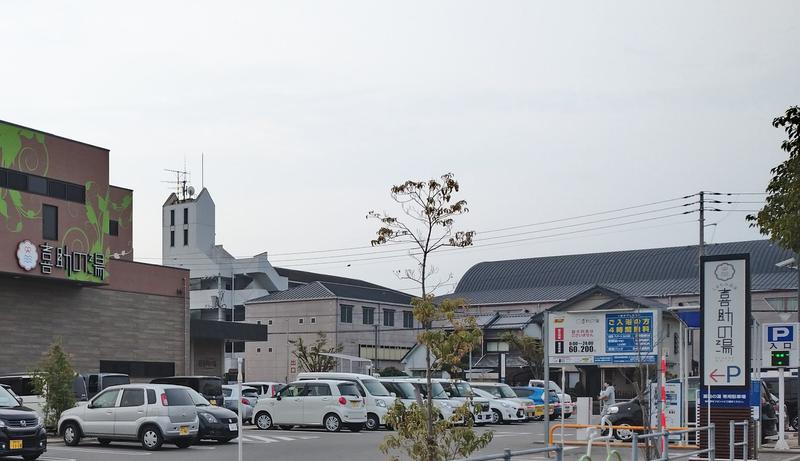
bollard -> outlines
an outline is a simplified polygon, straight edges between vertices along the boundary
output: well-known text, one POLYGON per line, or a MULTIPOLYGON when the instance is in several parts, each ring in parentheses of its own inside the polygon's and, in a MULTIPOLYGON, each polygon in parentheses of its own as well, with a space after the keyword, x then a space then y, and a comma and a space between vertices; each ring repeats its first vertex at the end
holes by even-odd
POLYGON ((635 431, 632 435, 632 461, 638 461, 638 435, 635 431))
POLYGON ((512 458, 511 451, 510 449, 504 449, 503 458, 504 461, 511 461, 512 458))
MULTIPOLYGON (((556 461, 562 461, 563 459, 563 445, 556 450, 556 461)), ((549 453, 548 451, 548 455, 549 457, 549 453)))
POLYGON ((665 460, 669 460, 669 431, 667 430, 664 435, 662 439, 663 441, 663 452, 661 458, 665 460))

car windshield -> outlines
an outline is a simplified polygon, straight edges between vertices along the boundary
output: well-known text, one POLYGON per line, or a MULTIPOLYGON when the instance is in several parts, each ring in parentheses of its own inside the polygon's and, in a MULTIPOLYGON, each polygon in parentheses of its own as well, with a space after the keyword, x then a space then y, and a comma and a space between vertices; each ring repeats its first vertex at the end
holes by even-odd
POLYGON ((524 397, 526 398, 532 395, 535 392, 531 389, 525 388, 513 388, 513 392, 515 393, 517 397, 524 397))
POLYGON ((193 389, 189 389, 188 391, 193 402, 194 402, 195 406, 201 407, 206 406, 211 406, 209 402, 201 395, 194 390, 193 389))
POLYGON ((480 388, 475 387, 472 389, 476 396, 492 400, 499 398, 499 397, 495 395, 480 388))
POLYGON ((376 396, 390 396, 390 394, 386 388, 377 380, 369 379, 371 380, 362 380, 362 383, 366 388, 371 395, 376 396))
POLYGON ((13 395, 7 390, 3 387, 0 387, 0 407, 15 407, 19 405, 19 404, 14 395, 13 395))
POLYGON ((496 387, 496 388, 499 392, 502 398, 515 398, 517 397, 516 393, 512 390, 510 386, 506 385, 500 385, 496 387))
POLYGON ((198 387, 199 392, 205 395, 213 396, 217 396, 222 394, 222 383, 221 379, 217 378, 204 378, 199 380, 198 387))
POLYGON ((337 386, 341 395, 355 396, 358 397, 359 393, 355 384, 353 383, 341 383, 337 385, 337 386))
POLYGON ((393 382, 393 386, 398 392, 398 397, 405 399, 416 399, 416 392, 414 387, 411 383, 405 382, 393 382))
POLYGON ((468 397, 472 394, 472 390, 470 385, 467 383, 463 382, 459 382, 455 384, 456 388, 460 397, 468 397))

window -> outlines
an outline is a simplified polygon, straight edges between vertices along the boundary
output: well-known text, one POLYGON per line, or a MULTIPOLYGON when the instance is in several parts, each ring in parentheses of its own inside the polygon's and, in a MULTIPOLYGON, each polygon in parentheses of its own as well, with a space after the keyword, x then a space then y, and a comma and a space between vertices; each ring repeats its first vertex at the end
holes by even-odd
POLYGON ((148 389, 146 390, 147 398, 147 403, 150 404, 155 404, 156 402, 156 394, 154 389, 148 389))
POLYGON ((174 247, 175 245, 175 232, 176 231, 172 230, 170 232, 170 247, 174 247))
POLYGON ((66 191, 66 200, 75 202, 80 203, 85 203, 85 187, 71 184, 67 184, 66 191))
POLYGON ((43 237, 46 240, 58 240, 58 208, 50 205, 43 205, 42 210, 42 215, 43 237))
POLYGON ((270 319, 266 322, 268 322, 268 325, 272 325, 273 323, 274 322, 270 319))
MULTIPOLYGON (((132 378, 149 378, 175 375, 175 366, 174 362, 156 362, 134 361, 114 361, 100 360, 100 373, 118 373, 125 374, 132 378)), ((97 390, 96 375, 90 375, 89 380, 90 386, 94 377, 95 379, 95 393, 97 390)))
POLYGON ((256 348, 256 352, 259 353, 261 352, 261 348, 256 348))
POLYGON ((112 389, 103 392, 94 399, 91 404, 93 408, 113 408, 115 404, 120 391, 119 389, 112 389))
POLYGON ((374 324, 374 314, 375 308, 371 307, 363 307, 362 305, 362 314, 363 324, 368 325, 374 324))
POLYGON ((298 320, 298 324, 302 325, 304 323, 304 319, 303 318, 299 318, 298 320))
POLYGON ((225 350, 228 353, 240 353, 245 351, 245 342, 241 341, 236 341, 234 342, 231 341, 227 342, 226 341, 225 350))
POLYGON ((188 208, 184 208, 183 211, 183 224, 185 225, 189 223, 188 220, 189 211, 188 208))
POLYGON ((316 383, 314 384, 306 384, 307 391, 306 395, 314 397, 319 396, 332 396, 331 390, 328 384, 322 383, 316 383))
POLYGON ((175 211, 176 210, 172 209, 170 211, 170 226, 174 226, 175 224, 175 211))
POLYGON ((413 312, 411 311, 403 311, 403 327, 406 328, 413 328, 414 326, 414 321, 413 312))
POLYGON ((194 406, 194 403, 190 395, 186 390, 179 388, 167 388, 164 392, 167 398, 167 406, 194 406))
POLYGON ((340 323, 353 323, 353 306, 349 305, 342 304, 340 307, 340 323))
POLYGON ((7 188, 14 189, 22 191, 27 191, 28 187, 28 175, 14 171, 8 171, 7 176, 7 188))
POLYGON ((28 190, 29 192, 41 195, 47 195, 47 191, 48 189, 47 185, 47 181, 44 177, 36 176, 28 176, 28 190))
POLYGON ((91 375, 90 375, 88 380, 87 389, 90 394, 96 394, 98 391, 98 376, 94 374, 93 374, 91 375))
POLYGON ((494 341, 496 342, 487 342, 487 352, 509 352, 509 342, 500 342, 494 341))
POLYGON ((283 397, 300 397, 304 392, 305 384, 293 384, 283 387, 279 393, 283 397))
POLYGON ((786 297, 766 298, 766 301, 769 305, 773 309, 778 312, 797 312, 797 298, 793 296, 791 297, 786 297))
POLYGON ((51 181, 53 180, 47 182, 47 195, 54 198, 66 199, 67 184, 57 181, 51 181))
POLYGON ((144 393, 143 389, 124 389, 122 395, 120 403, 120 407, 136 407, 144 405, 145 400, 144 397, 144 393))
POLYGON ((273 348, 271 347, 269 347, 268 350, 268 352, 271 352, 269 353, 273 352, 273 348))
POLYGON ((119 222, 116 220, 109 220, 109 235, 112 236, 118 236, 119 234, 119 222))
POLYGON ((186 246, 188 245, 188 229, 184 229, 183 232, 183 245, 186 246))
POLYGON ((311 317, 310 319, 310 323, 312 324, 316 324, 316 319, 315 317, 311 317))
POLYGON ((394 326, 395 322, 395 311, 390 309, 384 309, 383 312, 383 325, 386 326, 390 327, 394 326))
POLYGON ((6 187, 7 185, 7 174, 6 170, 2 169, 0 169, 0 187, 6 187))

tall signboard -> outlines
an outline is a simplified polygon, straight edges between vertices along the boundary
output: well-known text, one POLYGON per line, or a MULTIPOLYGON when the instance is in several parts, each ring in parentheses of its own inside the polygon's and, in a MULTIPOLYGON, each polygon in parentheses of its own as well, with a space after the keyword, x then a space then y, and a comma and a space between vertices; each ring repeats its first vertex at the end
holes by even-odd
MULTIPOLYGON (((718 427, 727 427, 730 420, 750 420, 750 389, 751 385, 750 366, 751 353, 750 332, 751 305, 750 298, 750 273, 749 254, 733 254, 701 257, 700 280, 701 321, 700 326, 700 370, 702 378, 700 384, 700 418, 698 424, 714 424, 718 427), (713 411, 724 407, 725 411, 713 411)), ((707 434, 700 434, 700 448, 706 448, 713 442, 720 458, 730 456, 727 440, 719 437, 709 442, 707 434)), ((736 428, 737 438, 741 441, 743 428, 736 428)))
POLYGON ((568 312, 550 312, 549 333, 549 363, 554 364, 597 365, 656 363, 658 337, 657 337, 659 317, 655 309, 638 309, 634 311, 607 311, 572 313, 568 312))

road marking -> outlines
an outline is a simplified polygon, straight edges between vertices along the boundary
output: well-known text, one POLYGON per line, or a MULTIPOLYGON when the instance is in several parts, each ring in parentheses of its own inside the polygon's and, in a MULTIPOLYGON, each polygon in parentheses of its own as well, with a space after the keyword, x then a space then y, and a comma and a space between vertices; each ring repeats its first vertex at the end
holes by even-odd
POLYGON ((318 439, 321 437, 317 436, 299 436, 298 439, 305 440, 318 439))
POLYGON ((84 449, 69 447, 48 447, 49 450, 60 450, 72 452, 78 452, 94 454, 109 454, 129 456, 150 456, 154 453, 148 452, 138 452, 115 450, 89 449, 84 449))
POLYGON ((210 450, 214 450, 217 448, 213 446, 203 446, 193 445, 192 447, 191 445, 191 449, 210 450))
POLYGON ((274 438, 285 441, 294 441, 295 439, 290 437, 280 436, 273 436, 274 438))
POLYGON ((72 458, 49 457, 48 457, 42 457, 38 460, 45 461, 77 461, 76 459, 72 458))
POLYGON ((257 439, 255 440, 260 441, 266 443, 273 443, 278 441, 266 437, 251 435, 247 435, 249 436, 244 436, 242 440, 245 441, 249 441, 248 438, 257 439))

